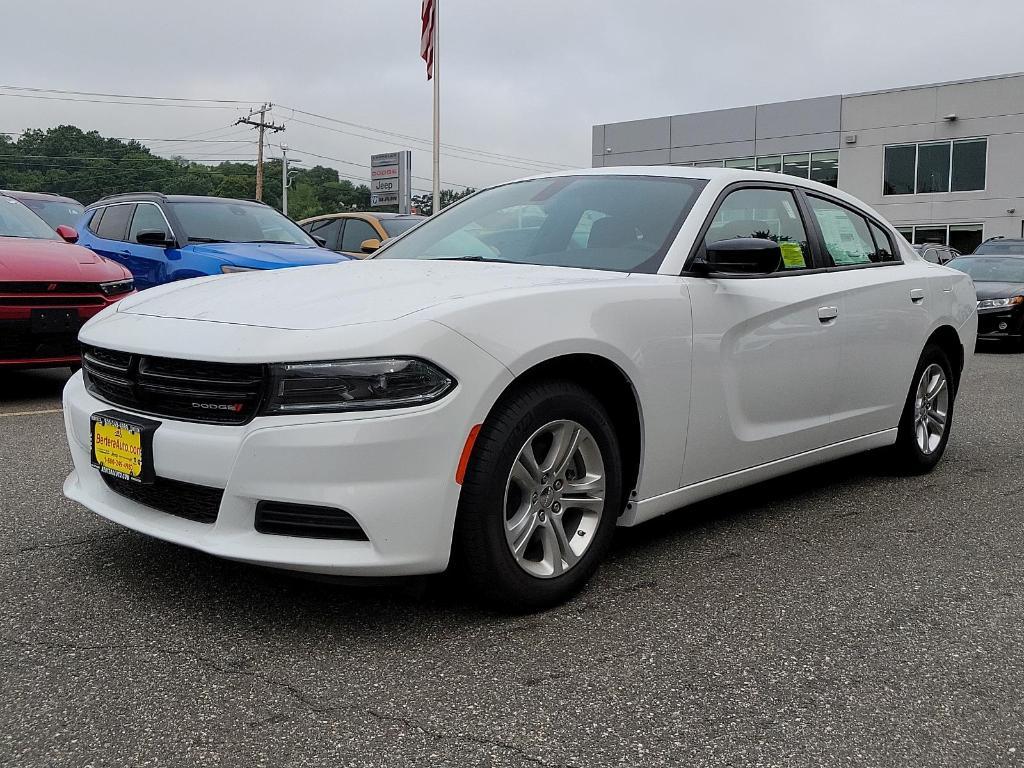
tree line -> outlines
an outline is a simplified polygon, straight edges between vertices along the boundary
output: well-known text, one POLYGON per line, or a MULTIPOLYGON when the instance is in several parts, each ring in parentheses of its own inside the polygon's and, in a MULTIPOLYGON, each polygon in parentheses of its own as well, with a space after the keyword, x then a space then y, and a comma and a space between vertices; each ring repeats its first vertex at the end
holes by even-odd
MULTIPOLYGON (((31 129, 16 139, 0 134, 0 189, 55 193, 71 197, 88 204, 110 194, 143 191, 250 199, 255 197, 256 163, 223 161, 215 164, 198 162, 181 157, 161 157, 139 141, 105 138, 95 131, 86 132, 72 125, 63 125, 46 130, 31 129)), ((341 178, 336 169, 319 165, 309 168, 290 166, 289 215, 295 219, 347 210, 370 210, 370 191, 367 185, 341 178)), ((264 202, 281 210, 281 160, 271 159, 264 162, 264 202)), ((442 207, 473 191, 442 190, 442 207)), ((428 200, 418 200, 426 209, 423 213, 430 213, 428 200)))

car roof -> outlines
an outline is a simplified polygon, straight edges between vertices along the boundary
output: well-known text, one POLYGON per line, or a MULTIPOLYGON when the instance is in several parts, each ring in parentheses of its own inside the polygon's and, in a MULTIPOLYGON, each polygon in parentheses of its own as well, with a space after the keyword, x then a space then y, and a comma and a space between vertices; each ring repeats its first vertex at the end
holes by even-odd
POLYGON ((969 254, 961 254, 960 258, 968 259, 973 258, 1001 258, 1024 259, 1024 253, 973 253, 969 254))
POLYGON ((228 198, 213 196, 187 195, 169 195, 157 192, 134 192, 106 196, 89 205, 89 209, 104 205, 144 201, 155 201, 177 203, 226 203, 258 206, 267 204, 259 201, 228 198))
POLYGON ((0 190, 0 194, 8 196, 17 199, 44 200, 59 202, 66 202, 81 206, 83 204, 73 198, 54 193, 40 192, 33 192, 13 190, 0 190))
POLYGON ((305 218, 299 222, 337 218, 364 218, 368 217, 380 220, 405 219, 423 219, 428 217, 418 214, 405 214, 390 212, 349 211, 318 215, 305 218))

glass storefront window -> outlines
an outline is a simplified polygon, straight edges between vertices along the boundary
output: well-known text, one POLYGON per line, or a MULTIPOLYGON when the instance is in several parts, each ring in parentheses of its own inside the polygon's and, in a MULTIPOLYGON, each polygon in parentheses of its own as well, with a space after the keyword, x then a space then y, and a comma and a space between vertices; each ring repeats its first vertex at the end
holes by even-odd
POLYGON ((802 153, 800 154, 790 154, 784 155, 783 159, 782 172, 787 175, 791 175, 803 178, 808 178, 810 162, 808 153, 802 153))
POLYGON ((745 158, 737 158, 726 160, 725 165, 726 168, 732 168, 744 170, 755 170, 755 158, 751 157, 747 157, 745 158))
POLYGON ((811 154, 810 169, 810 179, 837 188, 838 182, 839 151, 830 151, 828 152, 816 152, 811 154))
POLYGON ((774 156, 767 156, 757 157, 756 162, 756 170, 770 172, 780 172, 782 165, 780 156, 776 155, 774 156))
POLYGON ((968 254, 973 252, 983 240, 983 225, 979 224, 965 224, 961 225, 949 225, 948 245, 963 254, 968 254))

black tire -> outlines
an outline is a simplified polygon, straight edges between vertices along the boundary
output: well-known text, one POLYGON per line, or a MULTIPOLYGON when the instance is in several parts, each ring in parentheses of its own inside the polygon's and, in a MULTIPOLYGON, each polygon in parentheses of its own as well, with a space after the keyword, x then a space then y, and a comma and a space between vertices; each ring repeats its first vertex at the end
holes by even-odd
POLYGON ((899 425, 897 441, 890 452, 898 472, 905 474, 923 474, 931 471, 941 459, 946 447, 951 431, 956 395, 957 381, 948 357, 941 347, 930 343, 924 349, 914 373, 907 396, 899 425), (926 369, 932 365, 939 365, 944 372, 949 392, 948 408, 946 414, 945 429, 937 446, 931 453, 927 453, 919 446, 915 430, 916 414, 916 395, 919 382, 926 369))
POLYGON ((455 568, 486 603, 506 611, 521 612, 541 609, 561 603, 581 589, 591 577, 610 548, 617 520, 624 503, 619 442, 611 420, 601 402, 583 387, 569 381, 555 380, 528 385, 506 396, 497 404, 480 431, 466 472, 458 509, 454 546, 455 568), (560 420, 573 420, 588 430, 600 451, 604 469, 604 507, 590 543, 575 564, 560 575, 544 578, 529 574, 513 557, 505 533, 505 492, 512 466, 528 439, 547 424, 560 420))

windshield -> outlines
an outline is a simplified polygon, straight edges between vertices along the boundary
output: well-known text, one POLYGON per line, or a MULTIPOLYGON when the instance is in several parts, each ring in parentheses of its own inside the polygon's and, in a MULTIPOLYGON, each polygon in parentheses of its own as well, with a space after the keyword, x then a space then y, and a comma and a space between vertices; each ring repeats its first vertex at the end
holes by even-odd
POLYGON ((52 240, 62 239, 40 218, 14 198, 0 197, 0 236, 52 240))
POLYGON ((666 251, 706 181, 697 179, 637 176, 586 175, 539 179, 512 183, 477 193, 423 224, 380 252, 381 259, 458 259, 470 261, 498 261, 527 264, 600 269, 627 272, 657 272, 666 251))
POLYGON ((987 257, 970 256, 957 258, 946 264, 967 274, 976 282, 997 282, 1024 283, 1024 258, 1012 257, 987 257))
POLYGON ((976 248, 973 254, 1017 254, 1024 255, 1024 241, 1003 241, 995 240, 983 243, 976 248))
POLYGON ((68 202, 32 199, 22 201, 24 205, 41 218, 53 229, 60 225, 75 226, 83 211, 82 206, 74 203, 68 202))
POLYGON ((314 241, 297 225, 273 209, 263 205, 230 201, 212 202, 174 202, 170 203, 190 242, 267 242, 302 245, 315 245, 314 241))
POLYGON ((426 217, 408 217, 406 218, 384 218, 379 220, 389 237, 395 237, 420 223, 426 217))

